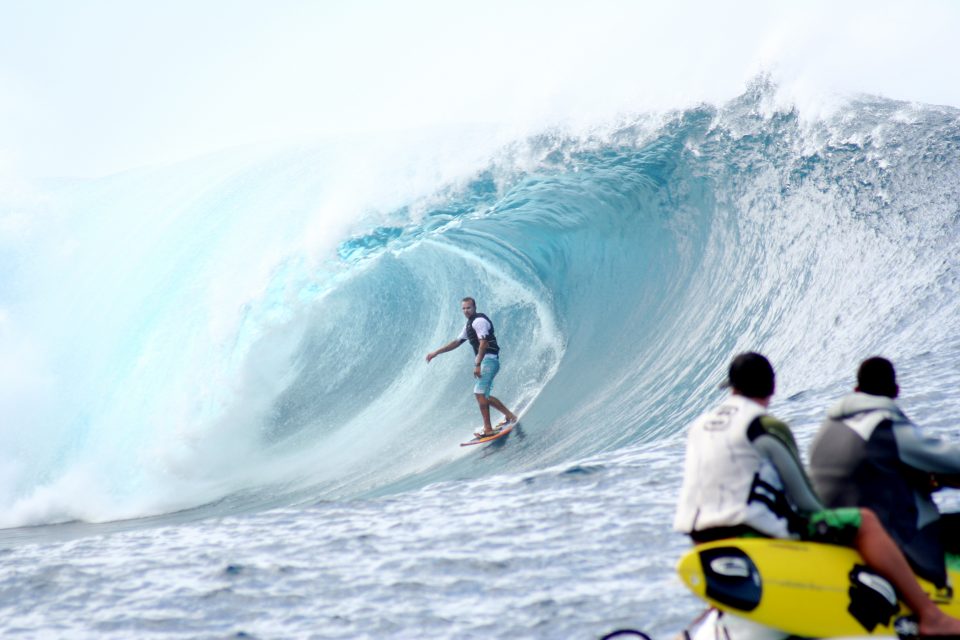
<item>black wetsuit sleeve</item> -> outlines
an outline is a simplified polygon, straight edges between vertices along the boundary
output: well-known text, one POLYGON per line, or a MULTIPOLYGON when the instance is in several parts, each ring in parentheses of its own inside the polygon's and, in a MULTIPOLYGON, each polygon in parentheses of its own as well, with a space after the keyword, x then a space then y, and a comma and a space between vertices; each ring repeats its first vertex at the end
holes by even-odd
POLYGON ((748 437, 760 454, 769 459, 777 470, 783 483, 786 494, 792 504, 802 513, 811 513, 825 508, 813 488, 800 460, 797 445, 789 428, 786 424, 772 416, 765 415, 757 418, 748 428, 748 437))

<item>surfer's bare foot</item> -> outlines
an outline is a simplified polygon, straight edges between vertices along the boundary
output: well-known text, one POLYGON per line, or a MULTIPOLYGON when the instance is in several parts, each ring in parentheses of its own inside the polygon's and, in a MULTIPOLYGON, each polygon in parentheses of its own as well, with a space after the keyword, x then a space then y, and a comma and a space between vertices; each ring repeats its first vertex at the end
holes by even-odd
POLYGON ((948 636, 960 636, 960 620, 947 615, 931 603, 932 606, 924 612, 920 618, 919 627, 919 634, 921 638, 925 637, 948 636))

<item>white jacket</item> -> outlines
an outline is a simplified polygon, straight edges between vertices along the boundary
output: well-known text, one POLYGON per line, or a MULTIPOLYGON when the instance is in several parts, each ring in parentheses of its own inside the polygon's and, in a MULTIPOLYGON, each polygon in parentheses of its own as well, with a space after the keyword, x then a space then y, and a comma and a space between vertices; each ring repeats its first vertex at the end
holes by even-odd
POLYGON ((686 533, 720 527, 745 525, 772 537, 783 538, 795 537, 788 524, 797 511, 796 503, 788 498, 779 469, 787 469, 791 486, 799 488, 806 509, 815 510, 821 506, 809 487, 809 483, 795 455, 795 445, 787 427, 767 414, 763 406, 743 396, 732 395, 720 405, 697 418, 688 428, 684 478, 674 524, 675 530, 686 533), (765 422, 778 424, 785 433, 772 433, 765 422), (788 439, 791 447, 783 442, 788 439))

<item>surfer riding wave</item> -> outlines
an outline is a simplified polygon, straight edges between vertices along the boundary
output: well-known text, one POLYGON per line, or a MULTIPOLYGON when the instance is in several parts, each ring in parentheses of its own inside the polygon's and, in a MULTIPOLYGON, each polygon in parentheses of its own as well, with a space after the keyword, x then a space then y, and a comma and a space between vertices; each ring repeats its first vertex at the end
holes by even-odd
POLYGON ((496 338, 492 322, 485 314, 477 312, 475 299, 466 296, 461 302, 461 309, 468 322, 457 338, 446 345, 426 355, 427 364, 439 354, 454 350, 466 341, 470 342, 475 354, 474 376, 477 380, 474 386, 474 392, 483 420, 483 429, 473 434, 479 438, 495 435, 503 426, 517 421, 517 416, 512 412, 497 398, 491 395, 493 381, 500 368, 499 352, 500 348, 496 338), (495 427, 491 426, 490 405, 503 414, 504 420, 495 427))

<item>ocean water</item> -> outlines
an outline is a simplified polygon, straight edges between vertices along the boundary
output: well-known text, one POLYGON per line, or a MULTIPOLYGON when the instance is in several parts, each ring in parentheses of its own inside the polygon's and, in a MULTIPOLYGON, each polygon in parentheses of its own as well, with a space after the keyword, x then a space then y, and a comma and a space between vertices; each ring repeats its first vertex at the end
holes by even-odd
POLYGON ((933 432, 956 438, 960 345, 960 110, 873 97, 851 98, 827 115, 810 116, 775 99, 776 89, 762 78, 731 102, 621 119, 586 131, 556 130, 507 141, 480 129, 378 139, 322 140, 293 147, 253 147, 97 179, 52 181, 0 200, 0 383, 0 636, 9 637, 129 638, 594 638, 626 626, 666 639, 680 630, 704 608, 681 585, 672 568, 688 542, 670 527, 680 480, 684 424, 724 395, 718 388, 731 355, 749 348, 767 353, 779 373, 773 412, 790 421, 806 446, 827 404, 851 387, 857 362, 877 353, 895 360, 907 413, 933 432), (458 301, 468 294, 494 319, 503 353, 494 393, 523 416, 513 435, 486 447, 458 447, 478 425, 468 346, 425 364, 424 355, 455 337, 463 324, 458 301))

